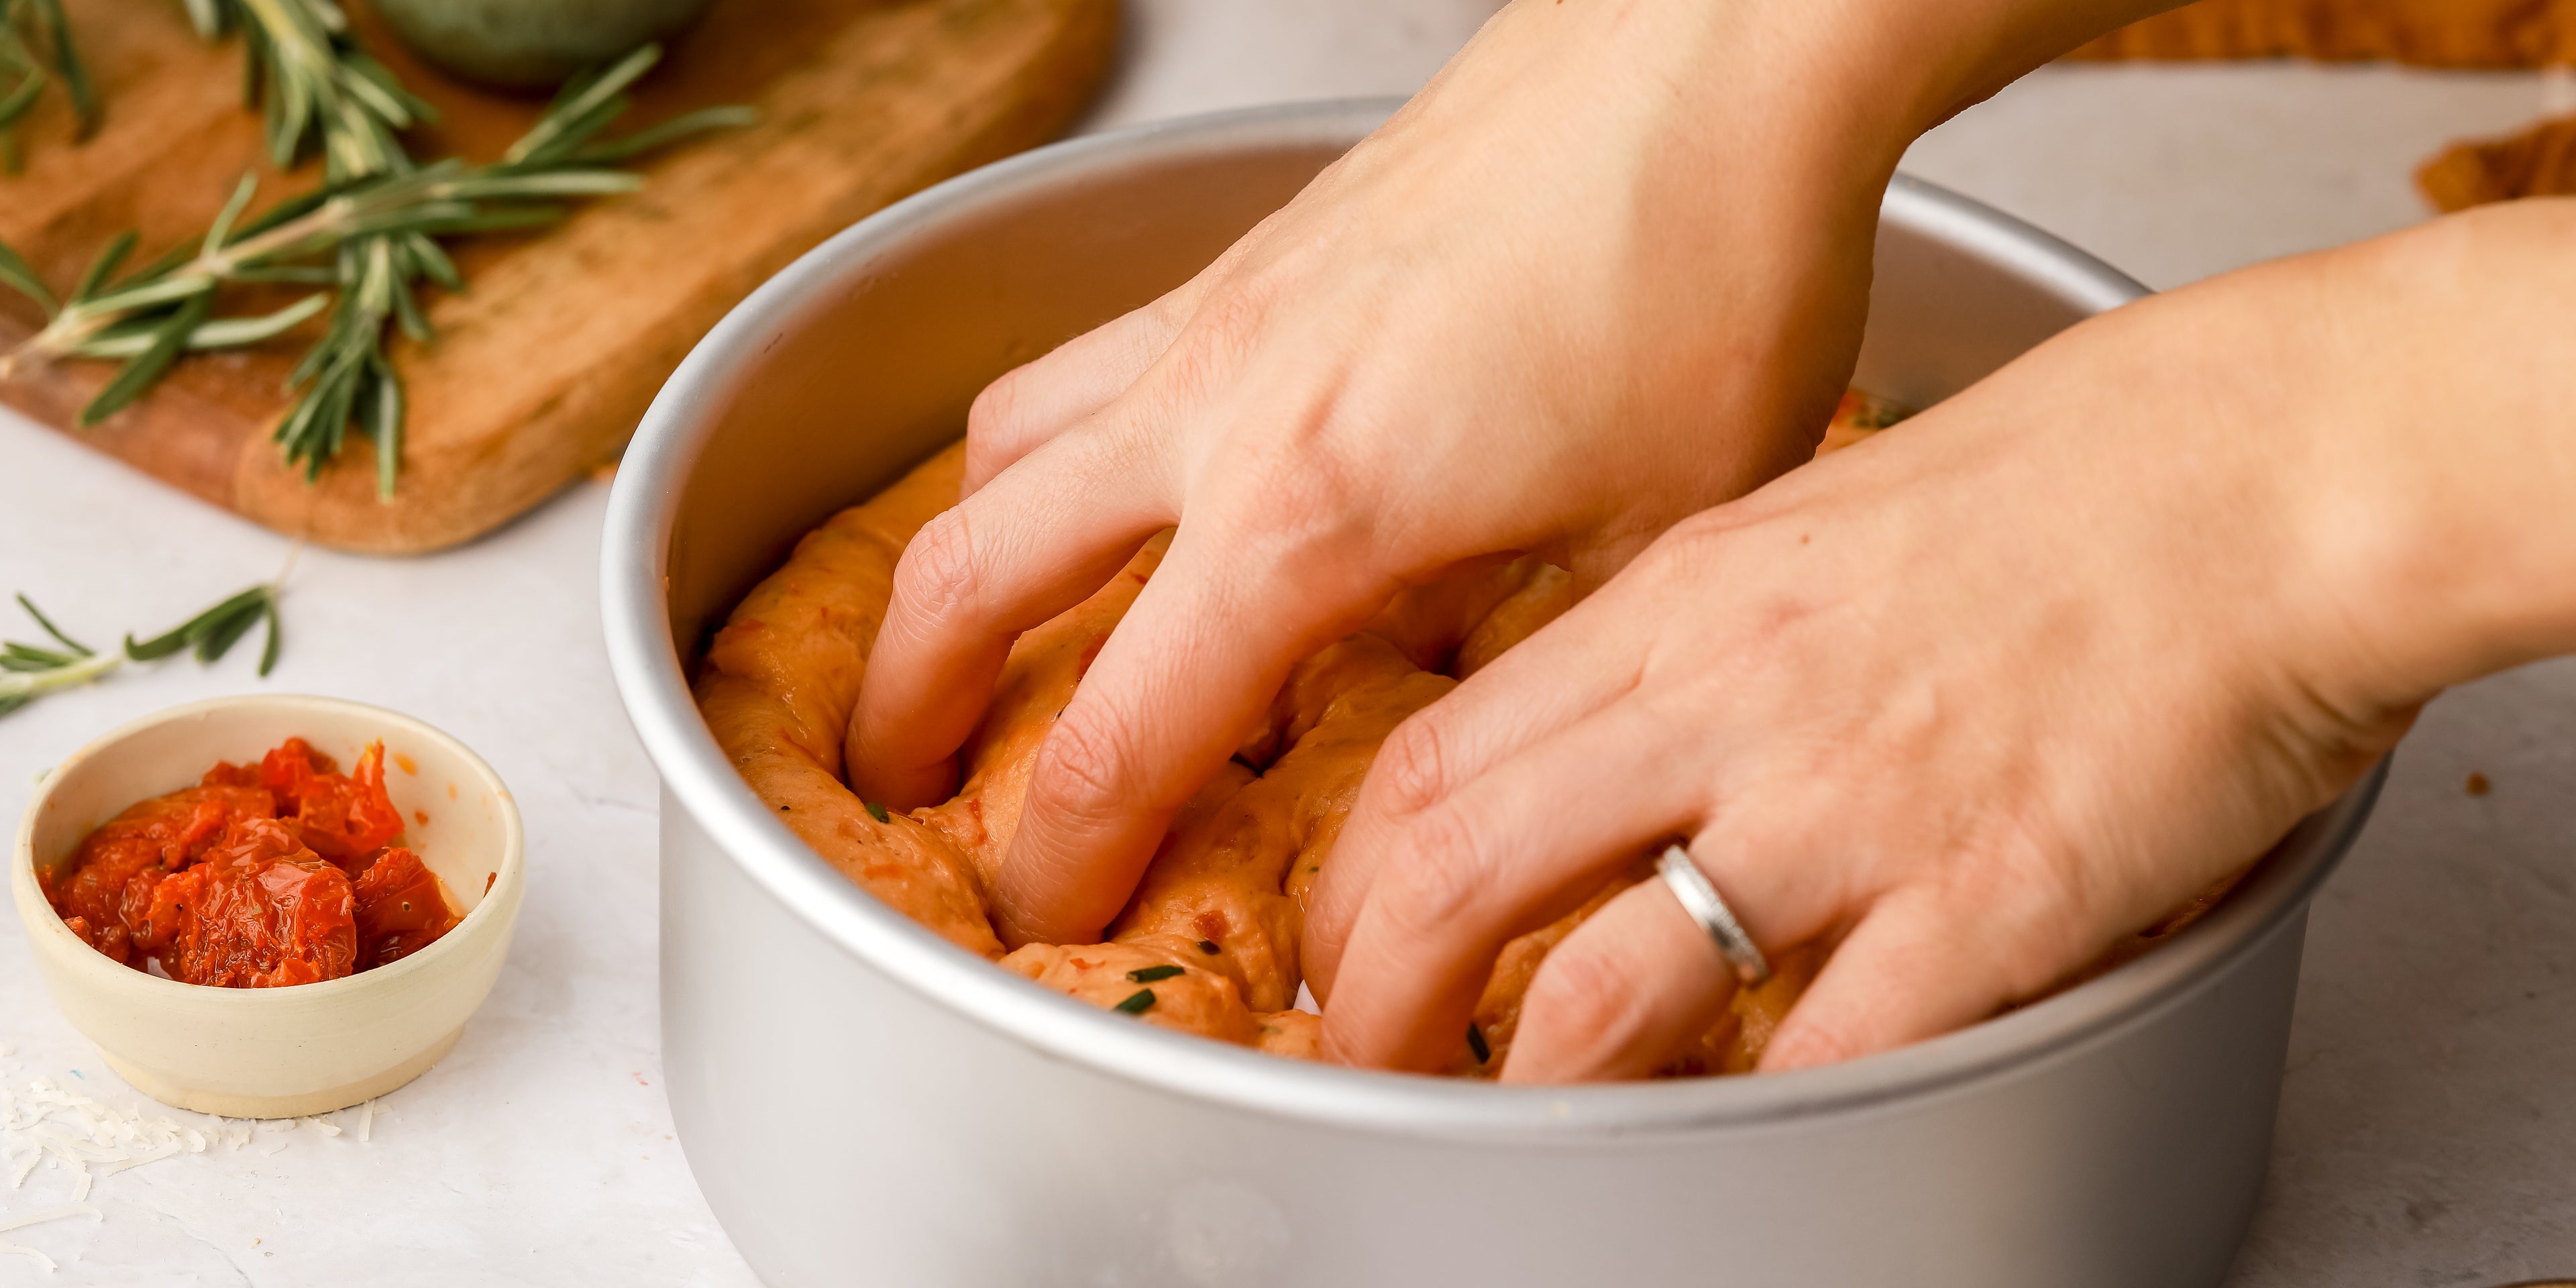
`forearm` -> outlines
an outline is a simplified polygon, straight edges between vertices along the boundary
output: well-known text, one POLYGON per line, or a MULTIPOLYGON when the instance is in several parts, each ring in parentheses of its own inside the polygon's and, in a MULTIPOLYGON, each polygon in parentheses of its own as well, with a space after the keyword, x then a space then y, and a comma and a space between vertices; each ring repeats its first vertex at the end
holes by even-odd
POLYGON ((1869 135, 1848 155, 1892 160, 1917 135, 2069 50, 2125 24, 2178 6, 2183 0, 1668 0, 1518 0, 1477 39, 1480 47, 1525 44, 1532 57, 1563 59, 1598 50, 1615 70, 1685 104, 1740 111, 1742 88, 1777 96, 1777 123, 1829 122, 1829 128, 1869 135))
POLYGON ((2335 409, 2334 422, 2316 428, 2336 449, 2343 499, 2319 517, 2319 540, 2341 541, 2345 549, 2333 574, 2349 586, 2348 611, 2373 642, 2368 680, 2393 701, 2422 700, 2441 688, 2531 660, 2576 651, 2576 422, 2565 385, 2576 343, 2576 201, 2531 201, 2451 219, 2321 258, 2312 329, 2322 405, 2335 409))

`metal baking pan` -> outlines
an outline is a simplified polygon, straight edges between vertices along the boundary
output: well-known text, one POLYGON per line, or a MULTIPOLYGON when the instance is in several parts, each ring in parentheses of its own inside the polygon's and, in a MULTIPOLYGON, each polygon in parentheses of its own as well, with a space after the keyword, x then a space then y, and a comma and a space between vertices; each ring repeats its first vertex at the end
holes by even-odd
MULTIPOLYGON (((603 566, 606 641, 624 703, 661 776, 662 1015, 667 1089, 695 1177, 749 1263, 772 1285, 1910 1284, 1914 1288, 2167 1288, 2218 1281, 2246 1224, 2264 1173, 2309 899, 2366 818, 2378 778, 2299 826, 2228 904, 2157 952, 2063 994, 1957 1034, 1836 1067, 1779 1076, 1531 1090, 1322 1067, 1160 1031, 1041 990, 937 939, 842 879, 773 819, 732 770, 691 703, 686 672, 707 629, 815 523, 885 484, 960 432, 970 399, 994 375, 1181 282, 1384 117, 1387 103, 1305 105, 1211 116, 1068 142, 974 172, 886 209, 803 257, 747 299, 691 353, 647 414, 614 485, 603 566)), ((1957 390, 2067 325, 2143 293, 2130 279, 2049 236, 1935 187, 1899 179, 1886 196, 1860 386, 1920 406, 1957 390)))

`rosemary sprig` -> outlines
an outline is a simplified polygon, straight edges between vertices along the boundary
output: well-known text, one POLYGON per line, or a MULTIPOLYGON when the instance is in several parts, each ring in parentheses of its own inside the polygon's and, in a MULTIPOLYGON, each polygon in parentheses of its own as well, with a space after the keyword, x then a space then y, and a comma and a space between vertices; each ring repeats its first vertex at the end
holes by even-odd
POLYGON ((414 163, 396 136, 404 129, 438 120, 434 107, 405 89, 391 72, 358 47, 343 11, 331 0, 184 0, 191 22, 209 40, 238 29, 245 39, 244 98, 260 108, 271 161, 284 170, 315 149, 323 155, 326 181, 335 184, 372 175, 408 171, 414 163))
POLYGON ((66 635, 23 594, 16 595, 18 603, 60 649, 14 641, 0 642, 0 716, 16 710, 46 692, 93 681, 122 664, 124 657, 114 652, 100 654, 66 635))
POLYGON ((59 648, 15 641, 0 642, 0 715, 7 715, 45 692, 94 681, 128 661, 146 663, 192 648, 201 665, 218 661, 257 624, 267 624, 257 674, 265 679, 277 663, 283 638, 279 606, 284 580, 293 563, 292 555, 276 580, 253 586, 221 601, 169 631, 140 643, 129 633, 121 650, 98 652, 68 636, 24 594, 17 595, 18 604, 59 648))
MULTIPOLYGON (((268 315, 216 319, 210 315, 217 292, 226 283, 307 283, 337 288, 325 332, 289 377, 298 398, 273 435, 290 465, 302 465, 309 480, 340 451, 352 423, 377 442, 379 494, 391 496, 399 466, 405 407, 404 386, 384 352, 389 323, 422 342, 431 332, 415 293, 424 280, 458 291, 464 283, 436 239, 547 223, 563 217, 562 200, 632 191, 642 178, 612 163, 703 130, 748 123, 748 108, 704 109, 620 140, 593 142, 629 105, 624 90, 659 59, 659 47, 647 45, 601 73, 570 83, 536 125, 496 163, 472 167, 454 158, 415 168, 410 163, 325 185, 242 222, 257 185, 246 175, 191 256, 185 246, 122 279, 115 276, 133 242, 123 237, 101 254, 71 296, 59 304, 19 256, 0 244, 0 280, 43 308, 48 325, 0 357, 0 375, 66 358, 122 358, 125 365, 81 413, 81 424, 95 424, 141 396, 183 352, 253 344, 279 335, 323 310, 327 297, 313 295, 268 315)), ((321 0, 225 0, 256 16, 268 5, 315 5, 321 0)), ((326 153, 342 148, 335 116, 318 125, 326 153)))
POLYGON ((35 104, 47 84, 57 77, 63 82, 77 118, 75 139, 87 139, 100 121, 100 104, 76 49, 59 0, 0 0, 0 171, 15 175, 22 167, 14 126, 35 104))

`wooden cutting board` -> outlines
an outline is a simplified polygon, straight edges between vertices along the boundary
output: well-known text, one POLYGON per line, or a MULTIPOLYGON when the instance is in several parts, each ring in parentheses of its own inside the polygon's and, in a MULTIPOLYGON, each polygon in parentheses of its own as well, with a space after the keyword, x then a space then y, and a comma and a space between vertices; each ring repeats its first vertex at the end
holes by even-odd
MULTIPOLYGON (((378 499, 372 445, 359 434, 314 484, 285 469, 267 436, 289 405, 283 381, 311 335, 300 331, 258 349, 186 358, 149 397, 93 429, 74 429, 77 411, 112 373, 109 363, 73 362, 0 384, 0 400, 178 487, 279 531, 356 552, 417 553, 456 544, 493 529, 615 457, 665 377, 730 306, 802 251, 911 191, 1056 136, 1090 98, 1115 51, 1117 0, 718 0, 644 82, 616 134, 704 105, 748 102, 761 112, 758 125, 705 137, 647 159, 643 192, 588 203, 566 222, 538 233, 451 242, 469 290, 430 302, 437 340, 393 350, 412 402, 396 496, 378 499)), ((85 146, 73 147, 59 93, 21 125, 26 171, 0 180, 0 234, 60 290, 121 229, 141 229, 141 259, 202 232, 240 173, 262 173, 261 206, 312 184, 312 173, 278 176, 261 157, 257 116, 240 105, 240 42, 201 43, 174 2, 71 0, 70 19, 108 107, 106 126, 85 146)), ((535 118, 543 102, 477 90, 429 71, 363 10, 355 15, 368 47, 442 112, 442 123, 415 136, 414 154, 493 158, 535 118)), ((30 304, 0 301, 0 347, 14 346, 42 321, 30 304)), ((240 312, 275 303, 242 296, 240 312)))

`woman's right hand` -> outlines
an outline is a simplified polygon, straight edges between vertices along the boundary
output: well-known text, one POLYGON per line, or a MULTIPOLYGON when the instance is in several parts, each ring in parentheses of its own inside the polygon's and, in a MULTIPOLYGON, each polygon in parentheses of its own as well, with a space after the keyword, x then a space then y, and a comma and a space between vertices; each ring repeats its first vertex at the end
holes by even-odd
MULTIPOLYGON (((1564 915, 1658 837, 1691 836, 1691 854, 1766 948, 1838 941, 1832 960, 1772 1037, 1764 1068, 1798 1068, 1923 1039, 2039 993, 2261 849, 2367 769, 2442 686, 2576 645, 2576 441, 2558 387, 2576 325, 2576 201, 2483 212, 2369 244, 2236 273, 2087 322, 1906 425, 1676 527, 1603 589, 1396 730, 1371 771, 1312 900, 1304 965, 1325 1007, 1325 1053, 1353 1063, 1432 1070, 1448 1062, 1503 942, 1564 915)), ((1559 1082, 1644 1074, 1708 1027, 1727 1004, 1733 980, 1668 888, 1651 881, 1625 891, 1553 948, 1529 986, 1504 1078, 1559 1082)))

